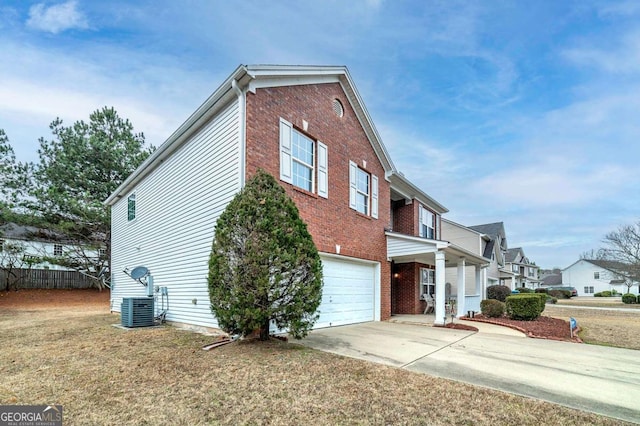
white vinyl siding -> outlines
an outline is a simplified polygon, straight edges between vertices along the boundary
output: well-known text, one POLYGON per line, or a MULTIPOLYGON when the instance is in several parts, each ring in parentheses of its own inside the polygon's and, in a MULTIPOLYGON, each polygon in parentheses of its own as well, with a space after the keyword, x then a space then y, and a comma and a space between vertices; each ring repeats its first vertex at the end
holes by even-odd
POLYGON ((216 328, 217 323, 210 310, 207 282, 208 263, 216 220, 235 195, 239 192, 242 179, 240 132, 239 102, 235 100, 224 107, 186 142, 135 187, 138 216, 135 227, 127 226, 127 199, 123 198, 112 207, 112 269, 113 273, 112 310, 119 311, 122 298, 145 296, 145 288, 123 273, 123 269, 144 266, 150 270, 156 286, 168 286, 169 308, 166 320, 216 328))
POLYGON ((349 161, 349 207, 363 214, 378 219, 378 180, 377 176, 373 175, 358 167, 354 161, 349 161))

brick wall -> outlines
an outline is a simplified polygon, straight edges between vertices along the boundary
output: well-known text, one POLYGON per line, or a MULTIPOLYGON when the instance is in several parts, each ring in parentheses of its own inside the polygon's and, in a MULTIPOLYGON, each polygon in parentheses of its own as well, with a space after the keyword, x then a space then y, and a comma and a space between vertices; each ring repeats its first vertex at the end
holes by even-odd
POLYGON ((393 269, 393 290, 394 301, 393 299, 394 314, 423 314, 427 302, 420 300, 421 294, 420 285, 420 268, 426 268, 433 269, 433 266, 420 263, 405 263, 401 264, 394 264, 393 269))
POLYGON ((392 205, 393 211, 393 231, 409 235, 419 236, 419 231, 417 227, 418 218, 417 207, 418 203, 414 202, 411 204, 405 204, 404 199, 399 201, 395 201, 392 205))
POLYGON ((258 89, 255 94, 247 93, 246 113, 247 117, 246 135, 247 143, 246 170, 247 178, 255 174, 258 168, 264 169, 279 180, 279 119, 283 118, 293 124, 297 130, 328 146, 328 200, 281 181, 286 193, 295 201, 319 251, 336 254, 336 244, 341 246, 340 255, 376 261, 381 263, 381 319, 388 319, 391 313, 390 288, 390 265, 386 257, 386 238, 383 231, 390 225, 390 187, 384 177, 385 173, 340 85, 335 83, 258 89), (349 160, 356 162, 358 166, 378 177, 379 191, 379 218, 375 219, 362 215, 349 208, 349 160), (344 117, 339 117, 334 113, 332 105, 334 99, 339 99, 344 107, 344 117), (303 132, 303 120, 308 123, 307 131, 303 132))

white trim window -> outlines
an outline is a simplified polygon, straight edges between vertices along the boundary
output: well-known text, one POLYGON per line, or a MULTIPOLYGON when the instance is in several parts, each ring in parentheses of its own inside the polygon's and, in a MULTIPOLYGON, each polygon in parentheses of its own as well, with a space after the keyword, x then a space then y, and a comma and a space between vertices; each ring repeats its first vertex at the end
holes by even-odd
POLYGON ((328 147, 321 142, 312 139, 294 128, 292 124, 281 118, 280 123, 280 179, 295 186, 312 193, 317 193, 320 197, 328 198, 328 147))
POLYGON ((133 193, 128 197, 127 202, 127 215, 128 221, 133 221, 136 217, 136 195, 137 194, 133 193))
POLYGON ((433 296, 435 292, 435 270, 424 268, 420 268, 420 295, 428 294, 431 296, 433 296))
POLYGON ((434 213, 420 205, 419 208, 419 222, 420 228, 419 227, 420 234, 418 234, 422 237, 430 239, 437 239, 435 224, 436 216, 434 213))
POLYGON ((63 248, 61 244, 54 244, 53 251, 54 256, 62 256, 63 252, 63 248))
POLYGON ((519 272, 519 265, 515 264, 512 264, 512 272, 520 273, 519 272))
POLYGON ((594 272, 594 279, 599 280, 600 278, 600 272, 594 272))
POLYGON ((377 176, 371 174, 365 170, 358 167, 355 162, 350 161, 349 168, 350 190, 350 198, 349 203, 351 208, 364 215, 370 216, 377 219, 378 217, 378 180, 377 176))

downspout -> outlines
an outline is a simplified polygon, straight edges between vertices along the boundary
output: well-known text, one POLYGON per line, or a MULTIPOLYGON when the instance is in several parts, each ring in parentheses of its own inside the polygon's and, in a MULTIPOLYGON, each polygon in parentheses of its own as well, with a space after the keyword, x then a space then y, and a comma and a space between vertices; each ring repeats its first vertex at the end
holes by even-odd
POLYGON ((246 99, 244 91, 239 86, 237 80, 233 79, 231 83, 232 88, 238 96, 239 110, 239 119, 240 141, 239 145, 240 171, 240 175, 239 180, 240 188, 244 188, 246 177, 246 99))

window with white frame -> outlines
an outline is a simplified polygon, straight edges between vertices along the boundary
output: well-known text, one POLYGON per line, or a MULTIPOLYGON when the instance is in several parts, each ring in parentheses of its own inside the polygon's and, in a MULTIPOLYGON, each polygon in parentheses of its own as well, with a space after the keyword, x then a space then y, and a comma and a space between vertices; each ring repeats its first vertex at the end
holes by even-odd
POLYGON ((528 276, 530 277, 534 277, 534 268, 530 267, 528 267, 528 276))
POLYGON ((600 272, 594 272, 594 279, 600 279, 600 272))
POLYGON ((378 177, 357 166, 356 162, 350 161, 349 168, 350 189, 349 202, 351 208, 364 215, 370 216, 374 218, 378 218, 378 177))
POLYGON ((519 272, 519 266, 516 264, 512 264, 512 271, 515 272, 519 272))
POLYGON ((590 294, 594 293, 594 287, 592 286, 585 286, 584 289, 584 293, 586 294, 590 294))
POLYGON ((63 252, 63 250, 62 245, 58 244, 54 244, 54 256, 62 256, 63 252))
POLYGON ((134 193, 130 195, 129 196, 127 202, 127 213, 128 221, 133 221, 136 217, 136 194, 134 193))
POLYGON ((297 187, 325 198, 328 198, 328 157, 327 146, 321 142, 314 140, 300 131, 294 128, 292 124, 280 118, 280 179, 297 187))
POLYGON ((107 253, 107 252, 106 248, 99 248, 98 253, 100 257, 106 257, 107 253))
POLYGON ((428 294, 433 296, 435 292, 435 270, 426 268, 421 268, 420 291, 420 295, 428 294))
POLYGON ((436 217, 434 213, 420 205, 419 208, 419 218, 420 228, 419 232, 420 236, 425 238, 432 239, 437 239, 435 229, 435 225, 436 217))

